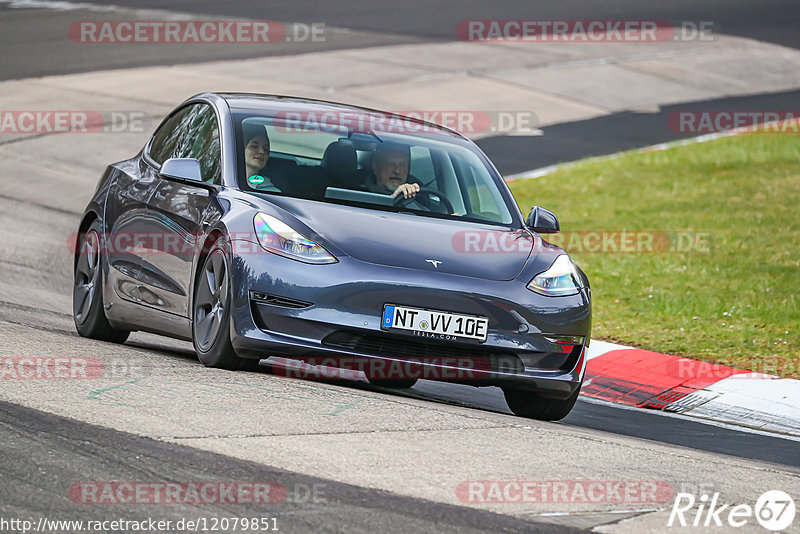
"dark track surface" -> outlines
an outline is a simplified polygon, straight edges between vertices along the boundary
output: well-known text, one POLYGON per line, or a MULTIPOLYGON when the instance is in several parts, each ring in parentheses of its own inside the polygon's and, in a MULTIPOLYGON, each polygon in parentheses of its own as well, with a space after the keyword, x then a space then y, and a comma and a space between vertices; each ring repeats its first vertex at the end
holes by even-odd
POLYGON ((394 495, 384 492, 289 472, 188 447, 165 443, 48 414, 0 401, 0 517, 30 519, 36 523, 40 517, 64 520, 141 520, 145 519, 172 520, 221 517, 277 518, 278 531, 287 533, 322 532, 372 533, 377 532, 450 532, 454 533, 505 532, 576 532, 574 529, 476 510, 394 495), (100 505, 71 501, 70 487, 75 483, 106 481, 171 482, 253 482, 282 484, 287 490, 287 499, 279 504, 204 504, 134 505, 122 503, 100 505), (316 498, 308 497, 310 488, 316 488, 316 498))
POLYGON ((751 111, 755 110, 772 111, 796 109, 800 98, 800 90, 692 102, 662 107, 658 113, 638 113, 630 112, 616 113, 592 119, 559 124, 542 128, 543 136, 499 136, 481 139, 476 142, 504 175, 513 174, 558 163, 566 162, 683 139, 692 138, 707 132, 676 132, 669 129, 667 117, 673 112, 696 111, 751 111))
MULTIPOLYGON (((555 424, 592 429, 684 447, 791 466, 800 467, 799 442, 772 436, 745 432, 726 427, 710 425, 688 417, 669 416, 653 411, 619 406, 604 402, 593 402, 582 397, 567 417, 555 424)), ((416 397, 458 404, 510 414, 499 388, 474 388, 426 381, 422 381, 412 390, 404 390, 416 397)))
POLYGON ((114 4, 132 8, 160 8, 199 13, 279 20, 308 22, 319 21, 342 27, 415 36, 426 39, 455 40, 455 26, 464 19, 580 19, 665 20, 675 24, 685 21, 714 21, 717 31, 795 47, 800 46, 800 33, 796 30, 800 16, 800 4, 791 0, 676 0, 667 2, 632 0, 616 0, 612 2, 598 2, 594 0, 577 0, 551 1, 509 0, 502 2, 491 2, 484 0, 441 0, 433 3, 425 0, 414 0, 399 2, 361 0, 321 3, 312 0, 263 2, 252 0, 225 3, 212 0, 122 0, 114 4))
POLYGON ((790 0, 676 0, 671 2, 619 0, 612 3, 587 0, 542 1, 512 0, 498 3, 484 0, 445 0, 433 3, 422 0, 396 2, 363 0, 330 3, 302 0, 220 2, 216 0, 119 0, 108 4, 130 9, 162 9, 207 16, 324 24, 354 30, 346 35, 329 34, 325 42, 291 42, 263 45, 156 44, 114 45, 77 44, 68 39, 67 29, 72 22, 88 20, 128 20, 130 12, 106 12, 84 9, 61 11, 42 9, 12 9, 0 2, 0 44, 4 52, 0 58, 0 80, 107 69, 293 54, 315 51, 415 42, 457 40, 456 27, 460 21, 474 19, 498 19, 585 20, 589 19, 664 20, 673 23, 711 21, 715 32, 746 37, 796 48, 800 47, 800 3, 790 0))
MULTIPOLYGON (((456 40, 455 27, 461 20, 494 18, 557 19, 659 19, 677 24, 681 21, 714 21, 714 30, 798 48, 800 44, 800 2, 783 1, 709 0, 702 3, 684 0, 666 3, 625 0, 608 5, 586 0, 573 0, 533 4, 525 0, 514 0, 500 4, 478 0, 437 2, 435 10, 420 0, 401 3, 359 1, 331 4, 302 1, 261 2, 250 0, 240 2, 139 0, 122 0, 112 4, 129 9, 165 9, 207 16, 318 23, 357 30, 344 34, 327 31, 325 42, 290 42, 262 45, 173 44, 105 45, 77 44, 67 38, 67 27, 76 20, 120 20, 131 14, 85 10, 11 9, 0 3, 0 44, 5 52, 0 58, 0 80, 107 69, 245 58, 414 42, 456 40)), ((593 119, 544 127, 544 136, 498 136, 481 139, 478 143, 504 175, 563 162, 690 137, 696 134, 669 131, 666 119, 671 111, 693 109, 709 110, 724 109, 758 110, 795 109, 800 91, 693 102, 664 108, 653 114, 624 112, 593 119)))
MULTIPOLYGON (((168 519, 190 516, 277 516, 283 532, 328 531, 367 532, 390 531, 537 531, 555 532, 560 528, 484 512, 391 495, 387 493, 282 471, 274 468, 102 428, 0 402, 0 515, 94 519, 149 516, 168 519), (222 506, 208 507, 89 507, 71 502, 66 495, 70 485, 77 480, 276 480, 286 485, 326 483, 326 503, 291 502, 272 509, 222 506)), ((584 19, 664 19, 672 22, 712 20, 717 31, 800 48, 800 2, 771 0, 678 0, 671 2, 624 0, 612 3, 578 0, 553 2, 452 0, 437 2, 375 2, 243 1, 239 2, 126 0, 114 4, 133 9, 160 8, 209 15, 328 24, 358 30, 325 43, 287 43, 268 47, 182 46, 158 45, 87 47, 68 40, 65 29, 75 20, 120 20, 125 16, 87 11, 13 10, 0 3, 0 80, 107 69, 243 58, 400 43, 454 40, 456 23, 469 18, 584 19)), ((546 127, 542 137, 494 137, 478 142, 504 173, 514 173, 555 163, 693 136, 669 131, 665 117, 675 109, 795 109, 800 91, 668 106, 654 114, 621 113, 595 119, 546 127)), ((799 467, 798 441, 737 431, 682 418, 580 401, 571 415, 556 426, 580 427, 695 449, 799 467)), ((409 393, 427 401, 459 404, 478 409, 509 413, 499 392, 426 382, 409 393)))

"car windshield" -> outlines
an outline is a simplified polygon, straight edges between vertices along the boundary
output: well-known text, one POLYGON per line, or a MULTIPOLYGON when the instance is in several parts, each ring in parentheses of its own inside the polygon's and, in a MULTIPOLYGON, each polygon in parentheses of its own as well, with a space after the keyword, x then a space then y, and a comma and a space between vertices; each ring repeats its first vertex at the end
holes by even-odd
POLYGON ((335 112, 335 121, 321 113, 315 115, 307 112, 277 116, 234 114, 237 142, 237 163, 239 187, 244 190, 357 206, 372 209, 412 212, 419 215, 509 225, 514 221, 508 202, 513 202, 508 192, 501 189, 502 179, 488 167, 480 153, 469 142, 458 139, 436 127, 395 116, 350 113, 348 120, 342 121, 342 112, 335 112), (419 189, 410 199, 395 191, 404 184, 411 184, 403 189, 419 189))

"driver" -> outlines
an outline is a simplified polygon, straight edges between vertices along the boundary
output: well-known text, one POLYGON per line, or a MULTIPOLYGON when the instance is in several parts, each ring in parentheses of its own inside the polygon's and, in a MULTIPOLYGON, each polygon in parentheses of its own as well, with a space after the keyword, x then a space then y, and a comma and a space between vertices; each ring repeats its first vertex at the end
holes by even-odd
POLYGON ((420 184, 413 182, 408 182, 410 162, 410 154, 408 146, 397 144, 385 143, 378 146, 374 151, 371 164, 371 172, 367 177, 364 186, 370 192, 390 195, 396 197, 401 194, 406 198, 414 197, 420 189, 420 184))

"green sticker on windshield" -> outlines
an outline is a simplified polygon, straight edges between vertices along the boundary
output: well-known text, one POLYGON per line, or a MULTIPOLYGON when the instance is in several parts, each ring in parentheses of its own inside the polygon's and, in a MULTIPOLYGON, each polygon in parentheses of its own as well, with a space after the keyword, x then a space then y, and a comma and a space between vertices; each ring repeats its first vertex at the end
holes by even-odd
POLYGON ((264 183, 266 179, 263 176, 259 175, 252 175, 248 178, 248 182, 252 185, 258 185, 264 183))

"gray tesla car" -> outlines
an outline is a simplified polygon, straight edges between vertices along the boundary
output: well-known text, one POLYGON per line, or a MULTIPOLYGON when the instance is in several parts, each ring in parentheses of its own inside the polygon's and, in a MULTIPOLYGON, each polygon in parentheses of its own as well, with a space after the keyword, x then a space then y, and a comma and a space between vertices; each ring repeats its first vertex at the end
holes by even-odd
POLYGON ((372 383, 409 388, 420 378, 502 388, 510 409, 517 415, 554 421, 567 415, 575 403, 582 383, 591 326, 590 288, 585 275, 563 250, 548 243, 541 235, 560 231, 555 214, 537 206, 524 218, 500 174, 476 145, 455 131, 401 115, 316 100, 261 95, 202 93, 184 102, 166 117, 137 156, 108 166, 82 218, 75 244, 73 308, 76 327, 81 336, 122 343, 131 331, 140 330, 192 341, 202 364, 234 370, 251 367, 263 359, 281 360, 283 372, 295 377, 319 366, 363 372, 372 383))

